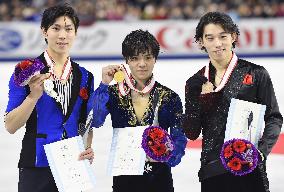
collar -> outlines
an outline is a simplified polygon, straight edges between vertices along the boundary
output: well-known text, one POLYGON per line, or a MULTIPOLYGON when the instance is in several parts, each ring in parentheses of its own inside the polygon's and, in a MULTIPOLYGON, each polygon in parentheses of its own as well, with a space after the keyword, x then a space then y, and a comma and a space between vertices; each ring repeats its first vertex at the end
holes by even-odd
POLYGON ((135 80, 131 74, 129 75, 127 71, 127 70, 124 65, 121 66, 125 69, 123 71, 125 74, 125 80, 119 83, 118 84, 119 93, 123 96, 125 96, 132 90, 138 93, 142 94, 146 94, 150 92, 153 88, 155 84, 155 80, 153 74, 151 77, 146 83, 144 88, 141 90, 136 89, 135 84, 136 84, 135 80))
MULTIPOLYGON (((225 86, 233 71, 237 64, 238 58, 234 52, 233 53, 233 54, 228 66, 222 78, 221 82, 216 88, 214 91, 215 92, 217 92, 221 90, 225 86)), ((208 82, 210 77, 209 72, 209 67, 210 63, 209 63, 205 66, 205 70, 204 75, 208 80, 208 82)))
POLYGON ((44 52, 44 57, 46 61, 48 66, 49 66, 49 71, 55 80, 56 79, 63 80, 67 80, 69 77, 71 73, 72 68, 71 63, 70 57, 68 57, 64 64, 62 71, 61 77, 57 78, 54 73, 54 68, 55 62, 52 58, 48 53, 47 50, 44 52))

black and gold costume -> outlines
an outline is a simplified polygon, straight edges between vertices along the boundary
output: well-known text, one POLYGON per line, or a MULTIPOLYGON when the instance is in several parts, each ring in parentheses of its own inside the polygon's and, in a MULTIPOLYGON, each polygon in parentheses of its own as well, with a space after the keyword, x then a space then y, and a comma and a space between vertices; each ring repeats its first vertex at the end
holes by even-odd
POLYGON ((101 84, 97 90, 95 95, 93 95, 93 101, 95 101, 94 114, 94 120, 96 125, 102 125, 108 113, 110 113, 113 127, 116 128, 132 127, 141 126, 152 125, 154 117, 154 110, 158 104, 159 108, 158 113, 158 120, 159 126, 169 132, 174 142, 175 146, 172 157, 170 158, 168 162, 146 162, 145 168, 144 174, 140 176, 115 176, 113 179, 113 192, 123 191, 148 192, 154 191, 169 192, 174 191, 171 170, 172 167, 180 163, 182 157, 185 153, 186 142, 187 142, 186 138, 181 127, 182 111, 182 104, 178 95, 168 88, 156 82, 150 93, 149 104, 140 122, 135 113, 132 102, 131 93, 124 96, 121 95, 116 85, 109 86, 101 84), (146 167, 151 167, 151 170, 146 169, 146 167))

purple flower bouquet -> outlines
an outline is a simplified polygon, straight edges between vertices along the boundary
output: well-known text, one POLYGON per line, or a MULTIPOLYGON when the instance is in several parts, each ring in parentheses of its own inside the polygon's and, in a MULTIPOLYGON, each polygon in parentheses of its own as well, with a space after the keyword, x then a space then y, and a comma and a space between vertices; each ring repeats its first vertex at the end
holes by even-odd
POLYGON ((171 156, 174 149, 174 145, 173 141, 171 137, 167 132, 167 131, 158 126, 150 126, 144 130, 144 132, 142 136, 142 147, 147 155, 154 160, 163 162, 167 162, 171 156))
POLYGON ((253 171, 256 167, 258 163, 259 152, 258 151, 252 143, 244 139, 231 139, 233 140, 226 141, 223 145, 220 156, 223 166, 234 175, 239 176, 245 175, 253 171))
POLYGON ((27 85, 31 78, 35 75, 39 74, 42 69, 44 68, 44 64, 38 59, 33 59, 35 60, 29 59, 25 59, 27 60, 22 61, 16 65, 14 75, 14 80, 15 84, 19 86, 23 86, 27 85))

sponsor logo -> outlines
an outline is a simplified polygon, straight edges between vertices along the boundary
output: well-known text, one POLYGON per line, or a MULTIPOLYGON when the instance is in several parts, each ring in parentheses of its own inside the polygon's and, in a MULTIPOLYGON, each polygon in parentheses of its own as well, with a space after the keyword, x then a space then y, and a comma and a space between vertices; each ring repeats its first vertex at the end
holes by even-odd
MULTIPOLYGON (((195 30, 192 26, 193 25, 187 26, 175 24, 170 24, 164 26, 158 27, 156 34, 157 40, 159 41, 161 48, 168 52, 175 53, 175 52, 182 53, 190 53, 199 53, 200 46, 196 43, 194 38, 195 30)), ((276 42, 281 40, 276 36, 277 31, 275 27, 267 27, 263 26, 257 27, 243 26, 240 28, 241 34, 238 40, 237 47, 240 51, 245 53, 248 49, 255 52, 264 51, 271 52, 277 49, 281 48, 277 46, 276 42)))
POLYGON ((17 48, 21 45, 22 41, 22 38, 20 34, 16 31, 9 29, 0 28, 0 52, 6 52, 11 51, 17 48))

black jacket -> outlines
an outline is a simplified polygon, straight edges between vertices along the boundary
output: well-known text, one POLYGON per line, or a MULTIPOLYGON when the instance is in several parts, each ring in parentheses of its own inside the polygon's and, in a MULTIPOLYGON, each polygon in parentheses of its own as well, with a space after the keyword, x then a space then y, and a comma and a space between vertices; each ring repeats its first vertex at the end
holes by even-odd
MULTIPOLYGON (((186 94, 185 115, 183 125, 186 134, 189 139, 193 140, 197 139, 202 131, 203 138, 202 143, 201 164, 201 168, 199 172, 199 178, 201 180, 227 172, 222 165, 219 156, 224 141, 226 124, 230 103, 232 98, 235 98, 261 104, 266 105, 265 119, 265 126, 262 138, 260 139, 258 149, 262 152, 265 157, 270 153, 279 136, 283 120, 282 116, 279 110, 272 83, 269 75, 265 68, 254 64, 244 60, 238 59, 238 62, 227 82, 223 89, 217 92, 201 95, 197 98, 193 98, 189 93, 190 85, 188 80, 186 86, 186 94), (243 82, 246 75, 251 75, 253 80, 251 84, 248 85, 243 82)), ((216 70, 210 63, 209 74, 213 85, 216 70)), ((204 75, 205 67, 196 73, 198 74, 204 75)), ((262 170, 265 175, 265 162, 262 170)))

